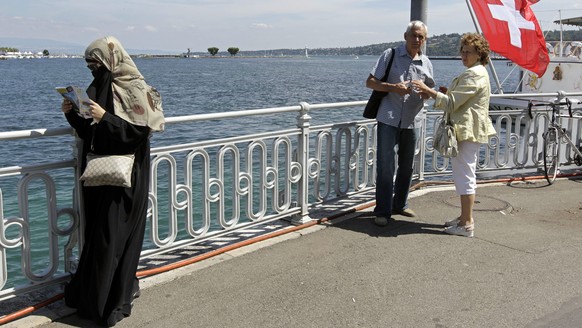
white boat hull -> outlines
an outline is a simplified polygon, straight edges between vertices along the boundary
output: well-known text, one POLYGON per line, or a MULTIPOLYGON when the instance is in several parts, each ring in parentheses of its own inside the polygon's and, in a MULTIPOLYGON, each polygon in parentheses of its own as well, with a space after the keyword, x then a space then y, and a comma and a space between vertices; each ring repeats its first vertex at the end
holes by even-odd
MULTIPOLYGON (((541 77, 536 77, 538 75, 523 69, 523 80, 521 84, 521 91, 514 94, 508 94, 508 97, 491 97, 489 111, 510 110, 523 110, 528 108, 530 101, 537 103, 554 101, 556 97, 519 97, 520 93, 525 94, 535 94, 550 93, 557 94, 560 90, 569 93, 582 93, 582 61, 575 57, 554 57, 548 66, 545 74, 541 77)), ((572 102, 572 109, 577 110, 582 109, 582 96, 566 97, 572 102)))

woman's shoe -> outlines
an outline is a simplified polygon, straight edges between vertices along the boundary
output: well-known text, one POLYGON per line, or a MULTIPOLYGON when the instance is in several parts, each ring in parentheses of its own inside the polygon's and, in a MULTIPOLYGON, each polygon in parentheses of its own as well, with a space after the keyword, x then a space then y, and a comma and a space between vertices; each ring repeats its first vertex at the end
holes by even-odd
POLYGON ((457 219, 453 219, 445 222, 444 225, 445 227, 449 227, 456 226, 459 224, 460 220, 459 218, 455 218, 457 219))
MULTIPOLYGON (((453 219, 445 222, 444 225, 446 227, 450 227, 458 225, 460 222, 460 218, 455 218, 457 219, 453 219)), ((474 223, 473 224, 474 226, 474 223)))
POLYGON ((470 237, 470 238, 474 237, 474 224, 469 224, 471 225, 461 226, 457 225, 455 226, 451 226, 447 228, 445 228, 444 232, 448 234, 461 236, 470 237))

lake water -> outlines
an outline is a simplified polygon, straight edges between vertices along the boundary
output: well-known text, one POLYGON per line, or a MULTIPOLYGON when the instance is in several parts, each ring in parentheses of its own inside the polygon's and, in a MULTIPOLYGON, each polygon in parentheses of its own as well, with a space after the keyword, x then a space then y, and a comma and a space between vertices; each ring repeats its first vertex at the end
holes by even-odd
MULTIPOLYGON (((372 56, 362 56, 358 59, 345 57, 280 58, 207 58, 193 59, 177 58, 135 59, 136 64, 149 83, 157 88, 162 95, 166 117, 294 105, 304 102, 314 104, 323 103, 367 100, 371 91, 365 87, 365 81, 378 57, 372 56)), ((93 79, 83 59, 28 59, 0 61, 0 132, 32 129, 69 127, 60 109, 61 96, 53 89, 58 86, 75 85, 86 87, 93 79)), ((168 126, 165 132, 155 134, 152 140, 152 146, 221 137, 237 134, 247 134, 261 129, 290 128, 295 124, 295 115, 289 114, 258 119, 251 117, 241 121, 211 122, 204 126, 199 123, 186 126, 182 124, 168 126)), ((0 142, 0 167, 11 165, 24 165, 71 158, 71 136, 32 142, 28 140, 0 142)), ((446 85, 464 69, 460 60, 433 60, 437 85, 446 85)), ((353 112, 318 112, 313 116, 314 124, 329 122, 324 115, 343 115, 334 119, 348 120, 361 119, 361 108, 353 112)), ((18 252, 9 252, 9 277, 19 276, 20 260, 18 252)), ((6 194, 14 194, 17 178, 1 182, 0 187, 6 194)), ((17 215, 18 208, 12 202, 5 199, 4 216, 17 215)), ((495 68, 503 79, 512 68, 497 60, 495 68)), ((47 231, 46 223, 34 223, 33 231, 47 231)), ((511 88, 515 87, 517 74, 508 80, 511 88)), ((45 207, 40 204, 37 211, 43 211, 45 207)))
MULTIPOLYGON (((365 85, 365 81, 376 60, 377 56, 362 56, 357 59, 350 56, 297 58, 284 57, 266 58, 138 58, 134 60, 148 82, 159 90, 162 95, 165 113, 167 117, 250 109, 297 105, 301 102, 318 103, 366 100, 371 92, 365 85)), ((44 128, 69 127, 60 110, 61 96, 53 89, 58 86, 75 85, 87 87, 92 79, 83 59, 33 59, 0 61, 0 87, 3 94, 0 98, 0 132, 44 128)), ((170 126, 164 133, 156 134, 152 141, 152 145, 170 144, 185 137, 189 139, 223 137, 230 133, 276 126, 287 127, 293 115, 272 117, 260 121, 253 118, 237 122, 237 129, 219 122, 217 126, 207 129, 199 127, 170 126)), ((68 158, 70 147, 57 140, 53 143, 39 143, 31 149, 29 143, 13 142, 0 146, 3 155, 0 159, 0 165, 17 165, 18 159, 24 158, 28 161, 68 158), (48 148, 52 150, 48 155, 44 150, 48 148), (22 147, 26 147, 26 152, 22 153, 22 147)), ((464 69, 460 60, 433 60, 434 72, 437 85, 446 85, 464 69)), ((504 78, 511 69, 502 61, 496 61, 495 65, 499 75, 504 78)), ((353 113, 340 113, 346 119, 361 119, 360 110, 353 113)), ((314 124, 327 121, 325 117, 314 116, 314 124)), ((508 84, 514 88, 517 74, 513 74, 508 84)))
MULTIPOLYGON (((276 58, 211 58, 191 59, 179 58, 135 59, 136 64, 148 82, 159 90, 163 97, 166 116, 177 116, 247 109, 296 105, 301 101, 313 103, 366 100, 370 92, 365 86, 365 81, 376 60, 376 56, 363 56, 358 59, 345 57, 276 58)), ((73 84, 85 87, 91 82, 92 76, 86 68, 83 59, 30 59, 0 61, 0 86, 3 94, 0 98, 0 131, 5 131, 40 128, 67 127, 60 110, 61 97, 54 91, 55 87, 73 84)), ((452 78, 460 73, 464 68, 459 60, 433 60, 437 85, 448 85, 452 78)), ((510 69, 501 61, 496 61, 496 68, 500 76, 505 76, 510 69)))

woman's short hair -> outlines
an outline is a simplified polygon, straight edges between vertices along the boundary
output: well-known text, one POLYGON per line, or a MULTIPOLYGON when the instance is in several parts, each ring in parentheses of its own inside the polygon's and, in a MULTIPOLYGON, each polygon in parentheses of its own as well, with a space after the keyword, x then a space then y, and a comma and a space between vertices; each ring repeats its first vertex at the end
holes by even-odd
POLYGON ((481 35, 477 33, 465 33, 461 38, 460 42, 461 44, 460 49, 461 51, 463 46, 473 46, 480 58, 480 63, 483 65, 487 65, 489 61, 490 50, 488 41, 481 35))

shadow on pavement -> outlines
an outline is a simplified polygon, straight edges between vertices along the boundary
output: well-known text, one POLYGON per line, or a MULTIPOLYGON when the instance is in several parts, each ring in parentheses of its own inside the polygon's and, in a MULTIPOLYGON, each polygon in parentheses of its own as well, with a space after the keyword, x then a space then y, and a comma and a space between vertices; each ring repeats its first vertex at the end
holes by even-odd
POLYGON ((57 322, 58 323, 60 327, 62 325, 72 327, 79 327, 94 328, 103 327, 92 321, 91 320, 82 318, 75 313, 69 315, 55 320, 51 325, 55 325, 57 322))
POLYGON ((400 215, 397 220, 393 217, 388 220, 389 222, 386 227, 380 227, 374 224, 374 215, 370 213, 364 213, 360 215, 337 223, 333 223, 333 227, 367 234, 373 237, 396 237, 400 235, 419 234, 436 234, 441 235, 446 233, 443 232, 444 226, 443 224, 434 224, 422 222, 402 220, 400 215))

